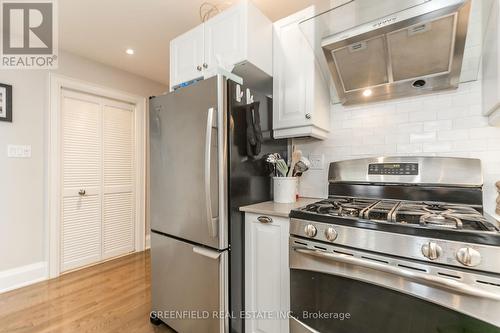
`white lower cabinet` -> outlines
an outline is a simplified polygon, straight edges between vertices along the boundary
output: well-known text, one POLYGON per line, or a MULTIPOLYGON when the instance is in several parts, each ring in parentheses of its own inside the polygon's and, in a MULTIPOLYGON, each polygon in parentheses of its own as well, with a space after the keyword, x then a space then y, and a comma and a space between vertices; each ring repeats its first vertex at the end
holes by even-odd
POLYGON ((289 284, 290 284, 288 260, 289 218, 247 213, 245 217, 245 306, 248 317, 245 323, 246 333, 289 333, 287 314, 290 308, 289 284), (270 314, 274 318, 269 318, 270 314))

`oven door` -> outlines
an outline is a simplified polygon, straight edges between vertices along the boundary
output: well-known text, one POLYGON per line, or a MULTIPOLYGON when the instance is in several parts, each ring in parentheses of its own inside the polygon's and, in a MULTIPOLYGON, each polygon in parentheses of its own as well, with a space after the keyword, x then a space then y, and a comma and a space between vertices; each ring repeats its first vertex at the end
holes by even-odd
POLYGON ((291 312, 290 333, 318 332, 323 333, 422 333, 496 333, 500 331, 500 277, 479 275, 401 259, 305 240, 300 238, 290 237, 291 312))

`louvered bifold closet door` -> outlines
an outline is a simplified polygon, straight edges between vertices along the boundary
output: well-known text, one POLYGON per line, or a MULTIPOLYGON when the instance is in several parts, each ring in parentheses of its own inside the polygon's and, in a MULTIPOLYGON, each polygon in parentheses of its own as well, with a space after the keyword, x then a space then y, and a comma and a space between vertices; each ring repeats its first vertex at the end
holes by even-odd
POLYGON ((104 259, 128 253, 134 251, 134 218, 135 214, 134 207, 135 198, 133 190, 134 186, 134 163, 135 159, 134 152, 134 110, 132 105, 110 101, 105 101, 103 107, 103 147, 104 169, 103 230, 103 255, 104 259))
POLYGON ((90 264, 101 260, 102 192, 101 127, 101 111, 100 100, 91 96, 63 90, 61 99, 62 115, 61 123, 62 137, 61 151, 62 155, 62 183, 61 242, 61 271, 65 271, 90 264))

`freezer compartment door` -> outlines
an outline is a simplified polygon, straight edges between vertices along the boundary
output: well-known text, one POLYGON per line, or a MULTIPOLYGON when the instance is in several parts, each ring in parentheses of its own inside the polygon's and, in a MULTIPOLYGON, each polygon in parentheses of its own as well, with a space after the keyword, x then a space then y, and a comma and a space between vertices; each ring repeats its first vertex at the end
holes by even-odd
POLYGON ((226 103, 224 102, 227 83, 223 77, 215 77, 169 94, 151 99, 150 110, 150 206, 151 228, 160 232, 218 249, 224 249, 228 247, 226 207, 225 209, 227 188, 226 159, 226 103))
POLYGON ((209 333, 221 333, 228 332, 227 306, 228 302, 227 269, 228 251, 217 251, 197 246, 152 232, 151 241, 152 273, 152 310, 168 325, 180 333, 200 332, 209 333))

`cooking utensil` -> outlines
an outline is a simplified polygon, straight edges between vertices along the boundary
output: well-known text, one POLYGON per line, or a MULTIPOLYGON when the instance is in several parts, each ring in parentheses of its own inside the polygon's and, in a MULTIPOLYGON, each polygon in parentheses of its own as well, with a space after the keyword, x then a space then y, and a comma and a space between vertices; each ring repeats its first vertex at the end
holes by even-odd
POLYGON ((292 158, 288 174, 289 177, 292 176, 293 171, 296 163, 299 162, 302 156, 302 152, 300 150, 296 150, 294 149, 292 154, 292 158))
POLYGON ((300 176, 310 168, 302 161, 298 161, 300 162, 297 162, 294 168, 293 175, 294 177, 299 175, 300 173, 300 176))
POLYGON ((276 168, 278 172, 283 176, 281 177, 286 177, 289 170, 288 167, 287 163, 282 159, 278 159, 276 162, 276 168))

